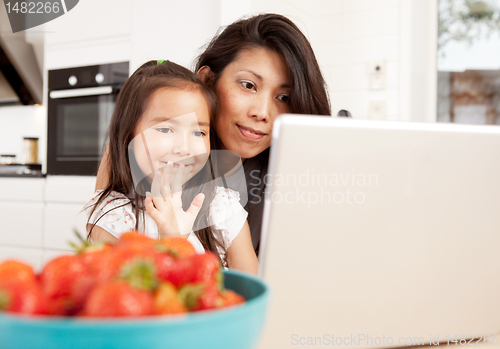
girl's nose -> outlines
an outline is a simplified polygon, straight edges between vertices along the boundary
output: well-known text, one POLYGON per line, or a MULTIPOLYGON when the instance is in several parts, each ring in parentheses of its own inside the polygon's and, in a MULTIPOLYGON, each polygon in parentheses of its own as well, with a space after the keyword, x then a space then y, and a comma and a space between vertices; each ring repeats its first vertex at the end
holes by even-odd
POLYGON ((174 142, 173 149, 173 153, 180 156, 190 156, 191 154, 191 148, 189 140, 189 135, 187 134, 179 134, 176 138, 174 142))

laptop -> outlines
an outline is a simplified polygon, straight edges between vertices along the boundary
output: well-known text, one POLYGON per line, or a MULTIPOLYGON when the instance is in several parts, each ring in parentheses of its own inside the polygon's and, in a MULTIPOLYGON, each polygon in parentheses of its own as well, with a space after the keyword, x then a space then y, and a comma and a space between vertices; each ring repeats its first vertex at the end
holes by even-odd
POLYGON ((360 120, 319 116, 282 115, 275 121, 264 213, 259 273, 271 287, 271 301, 259 348, 265 349, 332 346, 346 348, 402 347, 429 344, 476 344, 480 337, 491 343, 499 340, 500 310, 500 127, 360 120))

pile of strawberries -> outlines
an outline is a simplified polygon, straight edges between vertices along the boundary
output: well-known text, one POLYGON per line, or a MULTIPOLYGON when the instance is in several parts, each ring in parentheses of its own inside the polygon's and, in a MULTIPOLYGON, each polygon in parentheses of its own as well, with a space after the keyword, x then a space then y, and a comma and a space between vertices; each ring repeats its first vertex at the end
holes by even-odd
POLYGON ((173 314, 227 307, 245 302, 243 297, 231 290, 224 289, 222 269, 219 259, 214 253, 197 254, 191 244, 183 237, 172 237, 159 240, 151 239, 135 232, 129 232, 122 235, 116 244, 97 243, 92 245, 84 244, 78 248, 77 254, 62 256, 49 261, 37 276, 32 267, 19 261, 9 260, 0 264, 0 310, 26 314, 38 314, 68 316, 105 317, 135 317, 153 315, 173 314))

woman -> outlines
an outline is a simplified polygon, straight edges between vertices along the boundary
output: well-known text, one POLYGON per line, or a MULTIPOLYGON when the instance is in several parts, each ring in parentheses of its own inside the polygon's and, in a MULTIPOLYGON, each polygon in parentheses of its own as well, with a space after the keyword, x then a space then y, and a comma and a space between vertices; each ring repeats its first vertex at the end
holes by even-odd
MULTIPOLYGON (((248 213, 248 218, 254 249, 258 253, 260 241, 265 185, 264 176, 266 175, 274 120, 279 114, 290 113, 330 115, 330 107, 325 83, 312 49, 308 41, 296 26, 286 17, 276 14, 264 14, 234 22, 213 38, 206 49, 197 60, 196 71, 209 87, 214 89, 220 102, 215 124, 217 138, 214 143, 216 148, 234 151, 239 154, 243 161, 248 193, 248 202, 245 208, 248 213)), ((102 172, 107 170, 106 156, 99 169, 97 180, 96 189, 101 189, 106 186, 106 175, 102 172)))

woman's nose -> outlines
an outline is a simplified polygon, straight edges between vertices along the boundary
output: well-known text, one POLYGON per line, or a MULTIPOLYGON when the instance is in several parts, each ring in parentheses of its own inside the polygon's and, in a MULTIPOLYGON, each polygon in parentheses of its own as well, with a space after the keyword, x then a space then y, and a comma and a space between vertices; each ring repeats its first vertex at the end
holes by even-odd
POLYGON ((254 99, 253 104, 250 110, 250 116, 257 119, 258 121, 262 121, 266 122, 269 121, 273 113, 272 108, 273 106, 272 99, 266 96, 256 96, 254 99))

